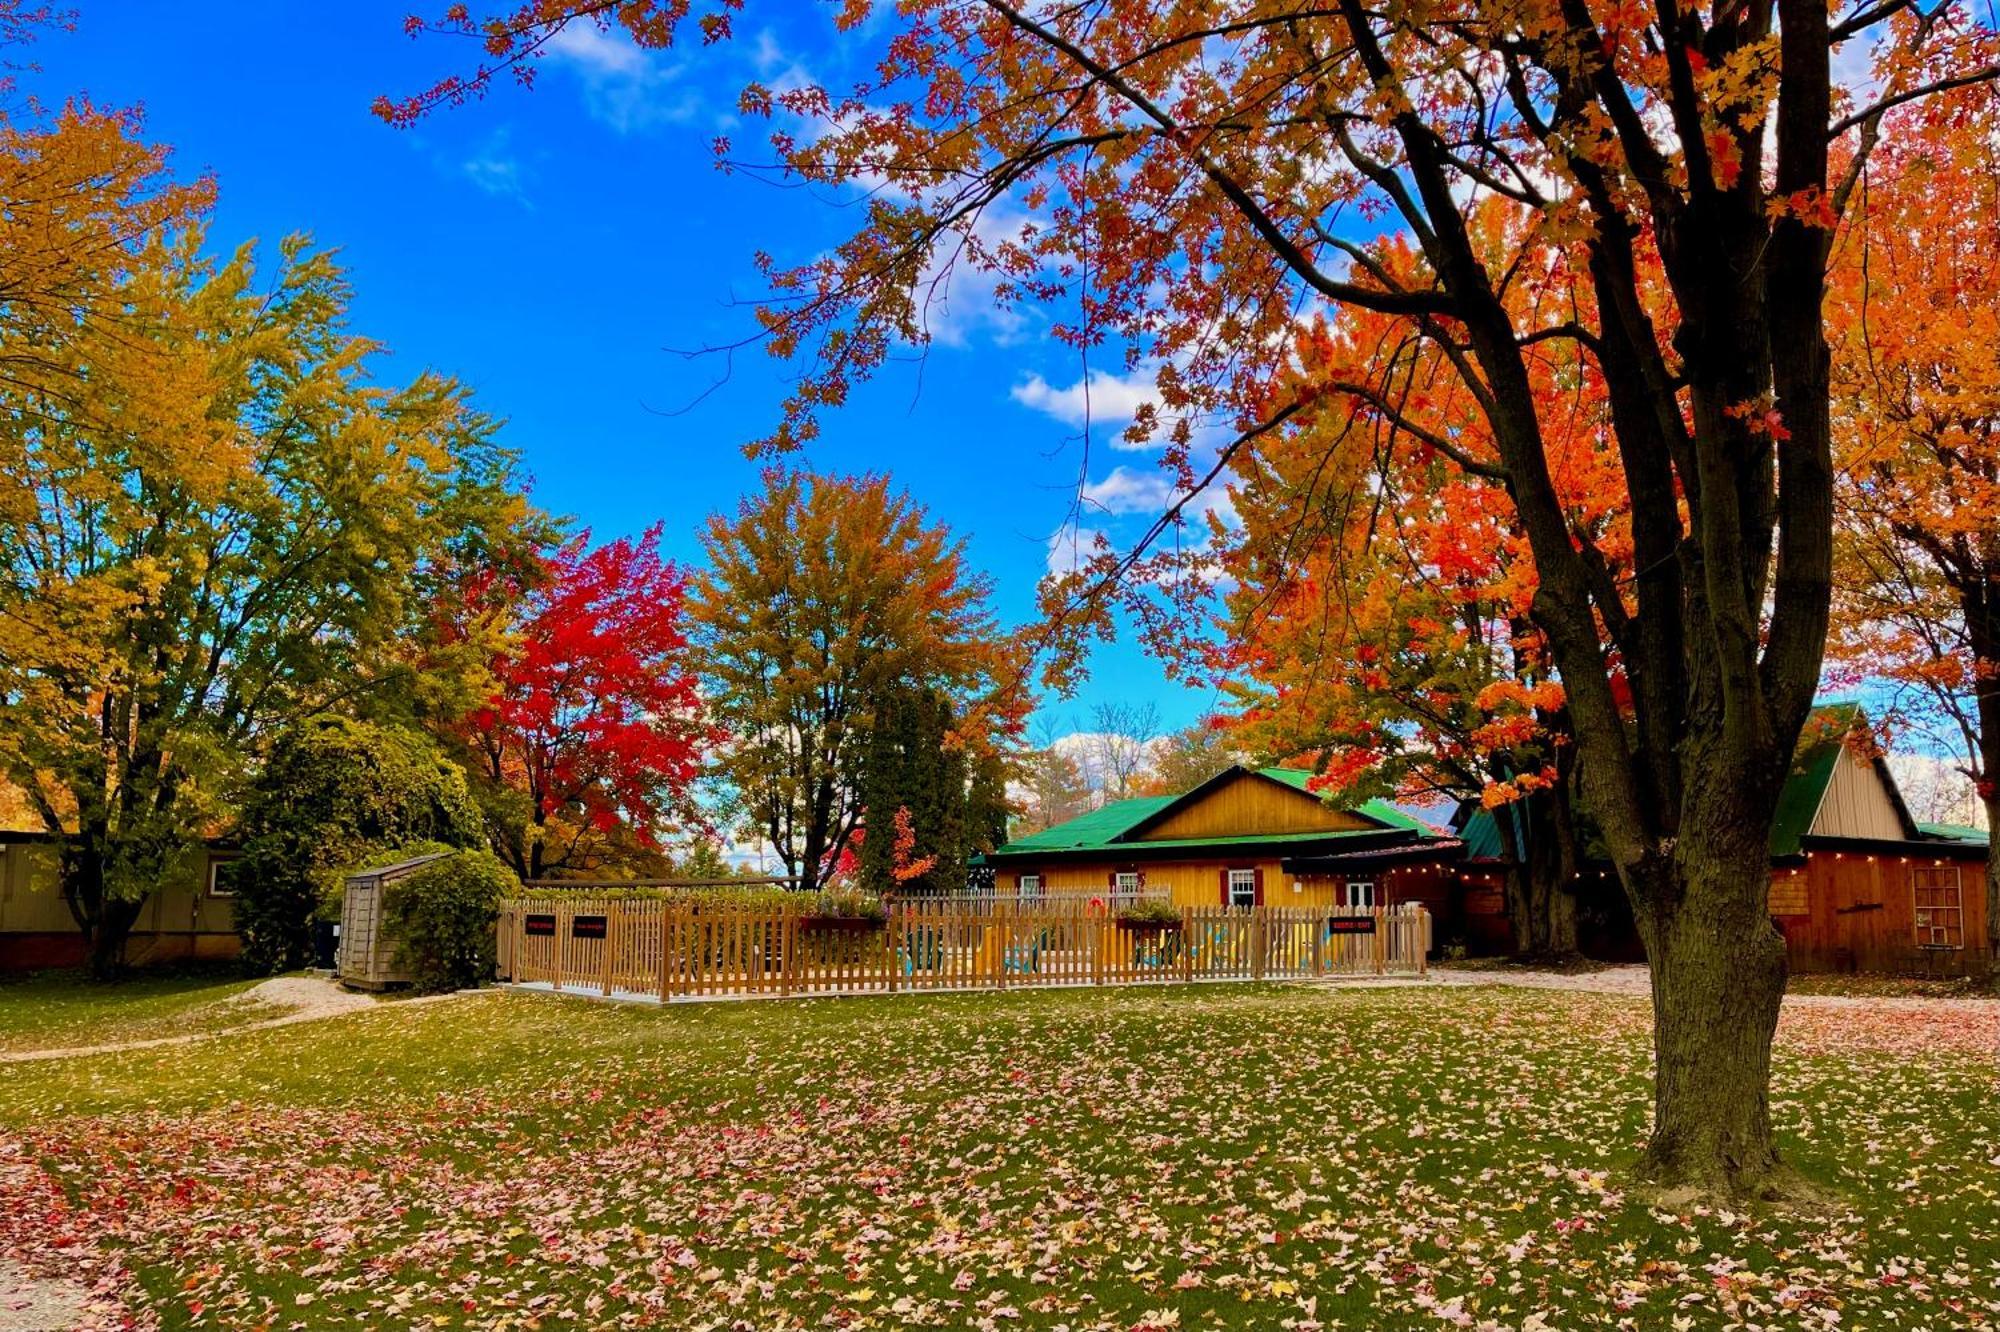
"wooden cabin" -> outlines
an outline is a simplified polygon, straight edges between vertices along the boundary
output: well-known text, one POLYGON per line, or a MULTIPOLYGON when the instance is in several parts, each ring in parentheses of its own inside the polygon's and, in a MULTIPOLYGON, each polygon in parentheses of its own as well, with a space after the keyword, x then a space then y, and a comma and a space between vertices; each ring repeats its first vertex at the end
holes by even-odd
POLYGON ((1385 906, 1441 901, 1446 893, 1448 863, 1458 853, 1456 838, 1379 800, 1337 809, 1309 790, 1310 770, 1232 767, 1184 794, 1117 801, 1077 818, 1010 842, 982 858, 993 874, 995 895, 1027 899, 1058 896, 1100 899, 1110 906, 1151 897, 1178 905, 1385 906))
MULTIPOLYGON (((1771 840, 1770 916, 1785 937, 1794 971, 1850 970, 1958 974, 1978 969, 1985 961, 1986 922, 1984 877, 1990 838, 1978 829, 1920 823, 1912 818, 1884 759, 1869 742, 1866 719, 1855 704, 1843 703, 1819 707, 1803 735, 1775 816, 1771 840)), ((1473 952, 1505 952, 1511 938, 1502 888, 1508 868, 1492 813, 1471 805, 1452 819, 1452 829, 1466 849, 1439 917, 1438 938, 1463 943, 1473 952)), ((1603 861, 1585 861, 1577 882, 1583 952, 1603 960, 1639 960, 1644 957, 1615 877, 1603 861)))
POLYGON ((1781 800, 1772 836, 1771 917, 1785 936, 1794 971, 1848 970, 1961 973, 1983 959, 1987 936, 1985 874, 1991 839, 1980 830, 1919 823, 1912 818, 1883 756, 1866 743, 1865 720, 1855 705, 1828 705, 1814 716, 1781 800))

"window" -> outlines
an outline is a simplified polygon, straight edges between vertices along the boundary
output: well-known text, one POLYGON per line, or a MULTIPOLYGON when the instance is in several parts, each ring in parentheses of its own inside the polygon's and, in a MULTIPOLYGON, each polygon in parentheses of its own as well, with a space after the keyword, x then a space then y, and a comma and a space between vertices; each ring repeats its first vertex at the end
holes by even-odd
POLYGON ((1255 905, 1256 895, 1256 877, 1254 869, 1232 869, 1229 873, 1229 905, 1233 907, 1246 907, 1255 905))
POLYGON ((1043 897, 1043 877, 1038 874, 1021 874, 1018 879, 1017 897, 1023 900, 1035 900, 1043 897))
POLYGON ((1372 909, 1376 907, 1376 886, 1373 881, 1357 880, 1349 880, 1346 886, 1346 905, 1352 908, 1363 908, 1372 909))
POLYGON ((233 897, 235 894, 225 878, 220 873, 221 868, 235 860, 237 856, 212 854, 208 857, 206 869, 206 895, 217 897, 233 897))
POLYGON ((1116 872, 1113 886, 1115 899, 1120 902, 1136 899, 1141 892, 1141 874, 1134 872, 1116 872))
POLYGON ((1962 887, 1959 866, 1919 866, 1912 869, 1915 940, 1919 947, 1945 949, 1964 948, 1962 887))

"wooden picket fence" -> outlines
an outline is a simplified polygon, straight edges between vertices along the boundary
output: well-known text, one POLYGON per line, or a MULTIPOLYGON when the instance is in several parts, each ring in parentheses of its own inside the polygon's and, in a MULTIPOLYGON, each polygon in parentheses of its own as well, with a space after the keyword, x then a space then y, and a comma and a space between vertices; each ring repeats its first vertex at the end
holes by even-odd
POLYGON ((499 924, 499 978, 505 982, 582 993, 659 999, 879 993, 1343 976, 1424 975, 1431 938, 1430 915, 1415 905, 1389 909, 1207 906, 1183 908, 1175 926, 1129 926, 1086 904, 902 902, 891 905, 886 923, 830 920, 797 908, 698 906, 661 899, 584 897, 564 894, 515 899, 504 906, 499 924))

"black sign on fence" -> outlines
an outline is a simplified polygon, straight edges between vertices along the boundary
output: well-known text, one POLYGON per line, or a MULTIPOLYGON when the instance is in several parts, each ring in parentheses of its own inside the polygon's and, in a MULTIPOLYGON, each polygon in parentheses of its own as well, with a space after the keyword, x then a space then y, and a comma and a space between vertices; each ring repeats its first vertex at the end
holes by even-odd
POLYGON ((529 913, 523 916, 523 934, 530 937, 553 937, 556 933, 556 918, 554 914, 529 913))
POLYGON ((1369 935, 1376 933, 1376 921, 1374 916, 1336 916, 1328 917, 1328 933, 1332 935, 1369 935))
POLYGON ((572 920, 572 938, 602 939, 607 937, 607 916, 600 914, 574 916, 572 920))

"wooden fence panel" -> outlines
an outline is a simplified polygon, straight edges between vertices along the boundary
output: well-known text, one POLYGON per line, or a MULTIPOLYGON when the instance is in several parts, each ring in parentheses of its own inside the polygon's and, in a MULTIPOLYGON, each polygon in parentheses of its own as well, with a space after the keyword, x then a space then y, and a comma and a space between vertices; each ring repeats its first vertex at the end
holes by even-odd
POLYGON ((828 921, 791 906, 778 909, 686 904, 664 899, 542 894, 508 901, 498 917, 500 973, 505 980, 566 991, 654 998, 855 994, 1396 974, 1425 974, 1431 919, 1419 907, 1397 909, 1203 906, 1182 908, 1179 923, 1128 924, 1083 902, 911 901, 893 904, 886 922, 828 921))

